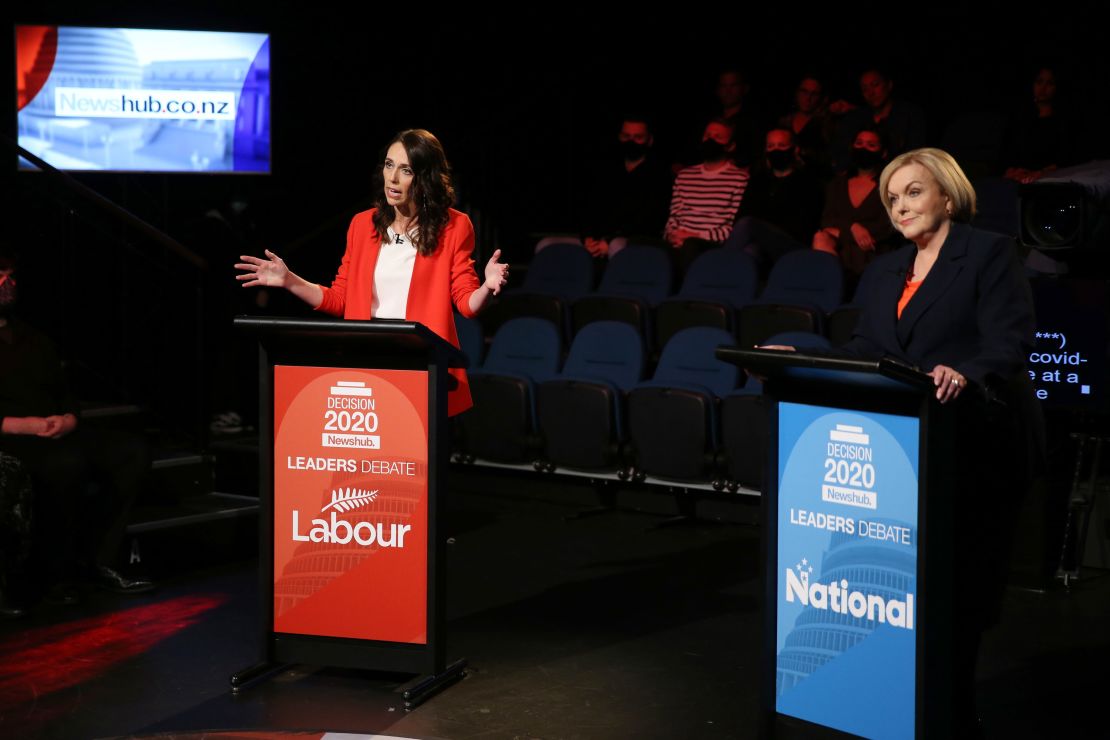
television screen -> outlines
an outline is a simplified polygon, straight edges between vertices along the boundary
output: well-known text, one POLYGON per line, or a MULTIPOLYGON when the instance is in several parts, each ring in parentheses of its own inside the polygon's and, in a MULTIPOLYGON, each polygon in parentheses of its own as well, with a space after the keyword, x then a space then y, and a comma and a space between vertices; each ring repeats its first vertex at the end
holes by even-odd
MULTIPOLYGON (((60 170, 168 172, 270 172, 270 108, 269 35, 255 33, 16 25, 18 145, 60 170)), ((32 163, 20 157, 19 168, 34 169, 32 163)))
POLYGON ((1106 383, 1110 366, 1110 282, 1098 279, 1041 277, 1031 280, 1037 319, 1035 346, 1028 359, 1029 373, 1039 399, 1049 406, 1081 409, 1092 412, 1104 413, 1110 406, 1106 383))

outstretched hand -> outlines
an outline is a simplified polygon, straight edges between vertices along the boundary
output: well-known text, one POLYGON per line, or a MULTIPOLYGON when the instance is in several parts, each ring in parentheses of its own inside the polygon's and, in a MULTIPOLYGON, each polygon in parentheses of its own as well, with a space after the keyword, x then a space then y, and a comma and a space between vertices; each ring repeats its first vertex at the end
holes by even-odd
POLYGON ((266 259, 245 255, 239 257, 244 261, 235 265, 236 269, 244 270, 245 272, 236 276, 237 280, 241 281, 244 287, 264 286, 269 287, 285 287, 287 279, 290 273, 288 268, 282 259, 268 249, 264 251, 266 259))
POLYGON ((497 248, 492 255, 484 270, 484 286, 490 290, 492 294, 497 295, 502 287, 507 283, 508 277, 509 265, 498 261, 501 255, 501 250, 497 248))

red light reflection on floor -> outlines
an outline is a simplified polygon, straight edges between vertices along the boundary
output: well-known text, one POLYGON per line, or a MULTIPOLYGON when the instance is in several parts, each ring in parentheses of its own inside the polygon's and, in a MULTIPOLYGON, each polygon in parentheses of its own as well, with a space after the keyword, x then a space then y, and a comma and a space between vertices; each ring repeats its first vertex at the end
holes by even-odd
POLYGON ((55 692, 97 678, 117 664, 137 655, 195 623, 207 612, 223 603, 227 597, 222 596, 188 596, 99 616, 30 630, 15 635, 0 644, 0 712, 55 692))

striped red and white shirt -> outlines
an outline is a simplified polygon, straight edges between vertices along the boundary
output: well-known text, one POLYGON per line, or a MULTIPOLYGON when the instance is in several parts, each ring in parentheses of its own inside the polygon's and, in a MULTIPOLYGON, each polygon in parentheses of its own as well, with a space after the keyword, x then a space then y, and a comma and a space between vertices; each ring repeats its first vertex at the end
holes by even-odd
POLYGON ((676 177, 665 234, 681 228, 690 231, 700 238, 716 242, 724 241, 732 230, 749 177, 748 172, 727 160, 723 167, 711 170, 700 164, 682 169, 676 177))

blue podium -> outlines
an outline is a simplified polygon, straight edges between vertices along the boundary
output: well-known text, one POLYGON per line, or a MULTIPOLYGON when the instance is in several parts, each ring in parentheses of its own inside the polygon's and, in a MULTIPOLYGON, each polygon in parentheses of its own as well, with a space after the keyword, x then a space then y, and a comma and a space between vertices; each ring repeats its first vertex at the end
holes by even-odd
POLYGON ((721 348, 717 355, 767 379, 763 388, 770 399, 769 473, 762 499, 764 532, 763 561, 765 610, 761 681, 761 737, 817 737, 922 738, 951 737, 953 701, 951 677, 953 630, 961 628, 952 595, 952 521, 956 513, 952 491, 948 425, 954 423, 948 408, 935 402, 931 377, 891 361, 862 361, 774 351, 721 348))

